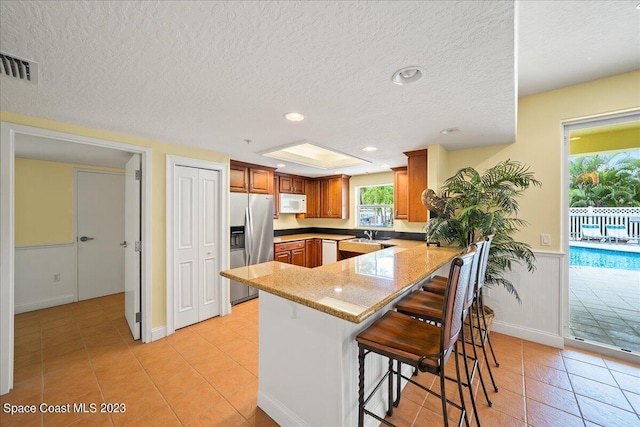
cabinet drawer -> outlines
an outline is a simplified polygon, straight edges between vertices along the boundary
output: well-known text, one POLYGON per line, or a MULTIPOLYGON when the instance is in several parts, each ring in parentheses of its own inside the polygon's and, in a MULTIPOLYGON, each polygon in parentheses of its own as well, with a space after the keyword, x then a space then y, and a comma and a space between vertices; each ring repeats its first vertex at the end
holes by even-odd
POLYGON ((274 246, 274 252, 278 252, 287 251, 295 249, 304 248, 305 246, 305 241, 303 240, 299 240, 301 241, 297 241, 282 243, 276 243, 274 246))

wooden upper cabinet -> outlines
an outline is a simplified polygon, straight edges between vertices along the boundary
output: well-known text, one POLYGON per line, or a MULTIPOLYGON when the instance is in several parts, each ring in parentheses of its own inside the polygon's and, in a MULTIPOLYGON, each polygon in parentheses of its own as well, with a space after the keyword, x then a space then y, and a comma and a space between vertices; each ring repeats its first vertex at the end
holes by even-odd
POLYGON ((305 183, 305 190, 307 205, 307 210, 304 218, 321 218, 320 201, 320 180, 307 180, 305 183))
POLYGON ((248 168, 246 167, 235 165, 231 161, 230 170, 230 191, 235 192, 248 192, 248 168))
POLYGON ((422 204, 421 197, 422 192, 428 188, 428 176, 427 149, 403 153, 408 156, 407 163, 407 184, 408 206, 407 218, 409 222, 426 222, 428 217, 428 209, 422 204))
POLYGON ((339 175, 320 179, 320 197, 321 217, 326 218, 349 219, 349 176, 343 175, 339 175))
POLYGON ((394 172, 394 219, 402 219, 406 220, 408 217, 408 180, 407 167, 391 168, 394 172))
POLYGON ((273 194, 273 170, 263 169, 249 168, 249 192, 253 193, 268 194, 273 194))
POLYGON ((235 192, 244 192, 264 194, 273 194, 274 190, 273 186, 274 168, 235 161, 230 161, 230 191, 235 192))
POLYGON ((300 194, 305 194, 305 179, 301 177, 289 175, 279 175, 279 190, 281 193, 300 194))

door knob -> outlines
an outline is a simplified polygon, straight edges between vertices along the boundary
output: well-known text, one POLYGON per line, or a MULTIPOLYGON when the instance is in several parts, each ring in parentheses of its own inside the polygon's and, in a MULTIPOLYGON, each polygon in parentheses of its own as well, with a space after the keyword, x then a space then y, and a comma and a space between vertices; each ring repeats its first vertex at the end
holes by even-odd
POLYGON ((93 237, 81 236, 79 240, 83 242, 89 241, 90 240, 94 240, 94 238, 93 237))
POLYGON ((125 241, 121 243, 120 242, 120 246, 123 246, 121 247, 126 248, 128 245, 126 241, 125 241))

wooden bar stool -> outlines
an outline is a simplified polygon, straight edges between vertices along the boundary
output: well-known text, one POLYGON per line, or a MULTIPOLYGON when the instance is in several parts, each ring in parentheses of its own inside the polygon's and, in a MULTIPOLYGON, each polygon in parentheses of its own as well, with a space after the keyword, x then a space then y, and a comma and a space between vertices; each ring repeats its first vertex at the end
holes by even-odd
MULTIPOLYGON (((499 366, 490 338, 490 331, 487 326, 485 314, 482 288, 483 288, 485 281, 488 262, 491 245, 495 234, 492 234, 484 237, 485 242, 481 255, 478 274, 478 278, 474 294, 474 309, 476 313, 476 323, 475 326, 470 318, 469 323, 473 328, 478 331, 479 340, 478 344, 482 349, 486 364, 493 387, 496 392, 499 390, 494 378, 488 358, 486 347, 488 343, 496 368, 499 366)), ((423 286, 423 290, 433 293, 443 295, 447 282, 447 278, 440 276, 436 276, 423 286)))
POLYGON ((456 379, 460 400, 458 404, 446 398, 445 377, 445 366, 451 354, 457 354, 457 345, 462 326, 462 314, 475 249, 452 260, 449 276, 449 285, 445 292, 442 325, 438 327, 395 311, 389 311, 356 337, 359 349, 359 409, 358 426, 363 427, 365 413, 390 426, 394 425, 366 409, 366 405, 382 384, 388 377, 388 415, 392 415, 393 409, 400 401, 401 389, 397 387, 397 397, 394 405, 392 398, 393 374, 397 375, 398 383, 404 379, 441 399, 444 425, 448 427, 447 404, 452 405, 461 411, 458 426, 464 422, 469 427, 460 377, 459 357, 455 357, 456 379), (364 395, 365 361, 366 355, 373 352, 389 358, 389 369, 366 399, 364 395), (429 389, 402 374, 402 362, 409 365, 421 372, 428 372, 440 377, 440 394, 429 389), (397 361, 397 370, 393 370, 393 360, 397 361))
MULTIPOLYGON (((438 325, 442 323, 444 296, 420 290, 408 295, 396 304, 396 310, 401 313, 406 314, 421 320, 434 323, 438 325)), ((473 335, 470 338, 473 354, 468 356, 465 344, 467 340, 465 328, 461 332, 460 340, 462 344, 462 355, 467 379, 462 385, 468 388, 477 426, 481 426, 472 387, 472 383, 477 370, 488 405, 493 406, 489 398, 481 371, 478 370, 479 362, 473 335), (468 364, 469 359, 473 364, 470 370, 468 364)), ((475 289, 484 240, 480 240, 470 246, 476 250, 473 258, 470 278, 468 282, 462 314, 463 325, 471 312, 474 299, 474 289, 475 289)))

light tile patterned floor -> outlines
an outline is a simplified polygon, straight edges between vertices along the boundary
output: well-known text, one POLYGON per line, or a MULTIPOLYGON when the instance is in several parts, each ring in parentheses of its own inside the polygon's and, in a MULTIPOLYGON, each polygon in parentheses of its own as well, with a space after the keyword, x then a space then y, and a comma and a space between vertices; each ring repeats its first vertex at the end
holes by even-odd
POLYGON ((569 275, 570 279, 570 331, 573 336, 602 343, 640 353, 640 271, 603 268, 571 266, 569 275))
MULTIPOLYGON (((0 410, 0 426, 85 426, 180 426, 271 426, 276 424, 256 406, 258 377, 258 300, 235 306, 232 315, 207 321, 182 329, 168 338, 144 345, 132 340, 122 313, 123 295, 112 296, 16 315, 15 389, 0 398, 0 403, 19 404, 126 403, 127 412, 107 414, 20 414, 11 416, 0 410)), ((635 426, 640 425, 640 366, 570 348, 560 350, 494 333, 492 337, 501 366, 493 370, 501 390, 489 393, 494 403, 491 409, 478 397, 481 424, 488 427, 511 426, 635 426)), ((405 391, 400 405, 391 420, 400 426, 431 426, 440 424, 439 401, 410 386, 405 391)), ((434 378, 421 373, 419 381, 431 385, 434 378)))

